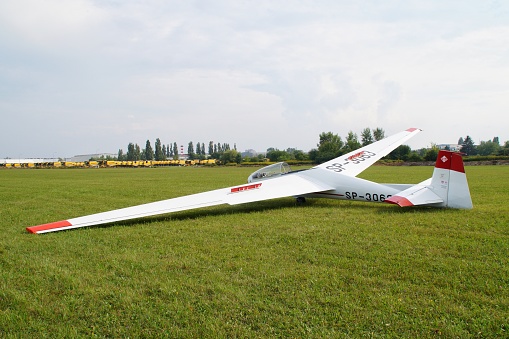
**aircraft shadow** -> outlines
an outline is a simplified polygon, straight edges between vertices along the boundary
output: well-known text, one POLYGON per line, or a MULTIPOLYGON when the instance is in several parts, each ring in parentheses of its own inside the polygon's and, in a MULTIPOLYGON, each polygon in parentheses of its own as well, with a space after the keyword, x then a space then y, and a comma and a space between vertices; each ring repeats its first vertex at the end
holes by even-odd
POLYGON ((295 199, 291 198, 282 198, 273 200, 256 202, 233 206, 223 205, 193 210, 170 213, 162 215, 135 219, 94 226, 97 228, 108 228, 114 226, 129 226, 138 225, 141 223, 149 223, 171 221, 178 221, 202 218, 206 216, 215 216, 244 214, 290 208, 318 208, 322 209, 339 208, 347 208, 351 210, 370 209, 378 213, 401 214, 416 213, 420 214, 435 213, 440 209, 419 206, 407 208, 402 208, 393 205, 376 203, 369 203, 350 201, 336 201, 324 199, 307 199, 305 203, 297 203, 295 199))

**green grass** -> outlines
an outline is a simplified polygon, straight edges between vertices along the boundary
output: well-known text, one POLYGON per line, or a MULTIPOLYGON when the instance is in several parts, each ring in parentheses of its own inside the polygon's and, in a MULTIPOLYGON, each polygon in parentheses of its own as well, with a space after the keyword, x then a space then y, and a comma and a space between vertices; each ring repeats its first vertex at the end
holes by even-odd
MULTIPOLYGON (((291 198, 237 206, 221 206, 108 225, 40 235, 27 234, 25 227, 182 195, 243 183, 254 168, 191 168, 44 170, 0 170, 0 337, 251 337, 425 337, 507 337, 509 329, 509 166, 473 166, 466 168, 474 205, 470 211, 419 208, 403 209, 393 205, 310 199, 305 206, 297 206, 291 198)), ((432 167, 374 167, 362 174, 363 178, 383 182, 418 182, 431 176, 432 167)))

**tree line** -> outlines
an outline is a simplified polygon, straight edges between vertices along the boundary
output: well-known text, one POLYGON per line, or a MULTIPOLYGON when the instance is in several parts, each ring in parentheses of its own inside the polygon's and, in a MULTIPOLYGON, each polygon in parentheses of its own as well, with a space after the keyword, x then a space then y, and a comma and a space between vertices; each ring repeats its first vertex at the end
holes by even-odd
MULTIPOLYGON (((210 158, 219 160, 223 163, 260 162, 267 158, 270 162, 288 161, 306 161, 314 163, 322 163, 385 138, 385 130, 379 127, 372 129, 366 126, 359 135, 350 130, 344 138, 333 132, 322 132, 319 136, 319 140, 316 147, 307 152, 294 148, 283 150, 271 147, 263 154, 242 157, 235 144, 232 149, 228 143, 215 143, 210 141, 207 146, 203 143, 197 142, 195 145, 192 141, 188 143, 187 156, 189 160, 201 160, 210 158)), ((153 149, 150 139, 146 141, 145 148, 141 148, 138 144, 130 142, 127 147, 125 154, 122 148, 118 150, 118 156, 116 160, 123 161, 157 160, 179 159, 179 148, 176 142, 164 144, 157 137, 153 149)), ((509 140, 501 145, 498 137, 486 141, 482 141, 477 146, 468 134, 465 138, 460 137, 458 143, 461 152, 468 156, 474 155, 487 156, 509 156, 509 140)), ((401 145, 388 155, 385 159, 416 162, 436 160, 439 150, 439 146, 433 143, 430 147, 413 150, 407 145, 401 145)))
MULTIPOLYGON (((142 148, 136 143, 129 142, 125 154, 123 149, 119 149, 115 160, 122 161, 144 161, 151 160, 162 161, 171 159, 176 160, 180 159, 179 148, 176 142, 165 144, 161 143, 160 138, 157 138, 153 148, 149 139, 145 142, 145 148, 142 148)), ((208 145, 208 156, 206 151, 205 144, 198 142, 195 147, 192 141, 188 143, 187 154, 187 159, 194 160, 203 160, 209 158, 221 160, 224 163, 241 161, 241 156, 236 147, 235 143, 232 150, 229 143, 213 143, 211 140, 208 145)))
MULTIPOLYGON (((322 163, 340 156, 385 138, 385 130, 379 127, 373 129, 367 127, 360 132, 360 137, 350 130, 344 140, 339 135, 332 132, 322 132, 319 136, 319 142, 316 147, 307 153, 290 148, 285 151, 281 151, 276 149, 269 149, 266 156, 272 161, 307 160, 317 163, 322 163)), ((461 137, 458 141, 459 151, 468 156, 509 156, 509 140, 501 145, 498 137, 494 137, 493 140, 486 141, 482 141, 477 146, 468 134, 465 138, 461 137)), ((392 160, 399 160, 412 162, 435 161, 440 149, 437 144, 432 144, 430 147, 413 150, 407 145, 401 145, 385 157, 385 159, 392 160)), ((446 146, 445 149, 450 151, 450 147, 446 146)))
POLYGON ((464 139, 461 136, 457 143, 462 146, 461 151, 467 155, 474 155, 487 156, 492 155, 505 156, 509 155, 509 141, 505 141, 505 142, 502 146, 500 142, 499 137, 495 137, 491 140, 485 141, 480 141, 479 145, 475 145, 475 144, 471 137, 467 135, 464 139))

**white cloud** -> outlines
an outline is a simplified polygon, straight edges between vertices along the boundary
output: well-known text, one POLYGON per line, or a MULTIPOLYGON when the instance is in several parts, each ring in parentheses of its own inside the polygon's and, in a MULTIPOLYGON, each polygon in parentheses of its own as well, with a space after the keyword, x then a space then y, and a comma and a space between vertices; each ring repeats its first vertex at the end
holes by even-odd
POLYGON ((53 48, 74 48, 84 43, 84 39, 91 39, 97 36, 98 32, 94 28, 106 19, 106 14, 85 0, 75 0, 71 1, 57 0, 38 1, 34 0, 20 0, 18 1, 5 1, 0 4, 0 18, 1 24, 13 38, 20 39, 36 48, 48 51, 53 48))
MULTIPOLYGON (((208 138, 239 144, 240 148, 295 147, 307 150, 315 146, 320 132, 331 130, 345 136, 349 130, 359 133, 365 127, 382 127, 389 134, 412 126, 426 129, 412 146, 421 147, 431 142, 454 141, 465 133, 484 140, 497 135, 503 140, 509 139, 505 126, 509 123, 506 112, 509 83, 509 32, 507 4, 499 2, 492 5, 466 1, 458 8, 454 2, 387 2, 347 3, 332 1, 275 2, 263 1, 254 3, 231 1, 203 2, 123 1, 50 0, 46 1, 20 0, 0 3, 0 45, 0 109, 11 129, 0 137, 2 144, 24 130, 35 131, 41 128, 51 132, 36 140, 39 150, 57 148, 68 155, 87 152, 86 148, 114 150, 132 141, 140 143, 159 137, 165 142, 208 142, 208 138), (63 145, 57 136, 63 130, 72 137, 63 145)), ((34 140, 28 139, 14 148, 33 150, 34 140)))

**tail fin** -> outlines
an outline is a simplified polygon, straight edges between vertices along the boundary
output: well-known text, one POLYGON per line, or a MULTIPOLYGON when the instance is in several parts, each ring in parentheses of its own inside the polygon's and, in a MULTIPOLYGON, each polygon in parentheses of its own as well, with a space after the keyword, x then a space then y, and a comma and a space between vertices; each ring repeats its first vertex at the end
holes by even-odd
POLYGON ((396 204, 402 207, 421 205, 426 205, 436 207, 446 207, 464 209, 470 209, 473 207, 466 177, 462 158, 461 154, 443 150, 438 154, 432 178, 406 189, 385 200, 388 203, 396 204))
POLYGON ((472 201, 461 155, 452 151, 441 150, 438 155, 431 181, 430 189, 443 200, 443 206, 452 208, 469 209, 473 208, 472 201))

